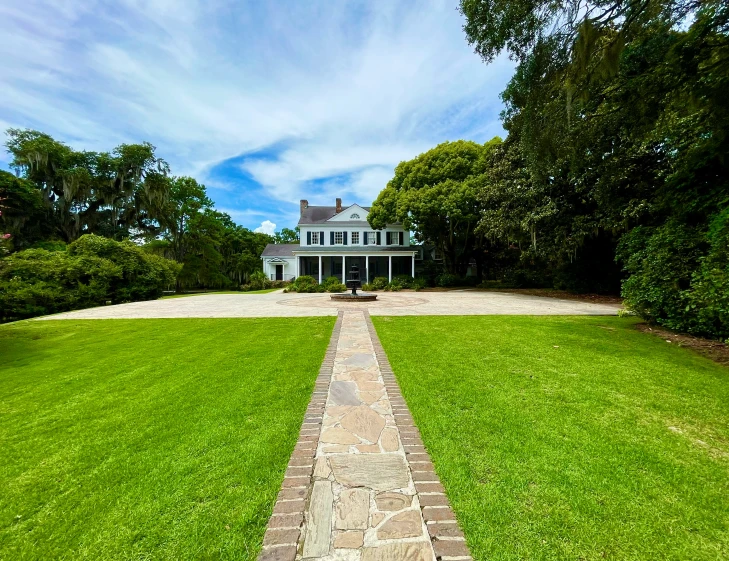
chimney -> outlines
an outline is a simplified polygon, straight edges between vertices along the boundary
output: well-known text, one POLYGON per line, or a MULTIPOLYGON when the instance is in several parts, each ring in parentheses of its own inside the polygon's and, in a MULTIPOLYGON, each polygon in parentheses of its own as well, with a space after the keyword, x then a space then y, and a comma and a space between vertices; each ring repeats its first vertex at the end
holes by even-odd
POLYGON ((300 216, 303 216, 303 213, 306 208, 308 208, 308 202, 309 201, 301 199, 303 200, 300 200, 300 216))
POLYGON ((337 214, 341 212, 342 212, 342 205, 341 198, 336 198, 336 211, 335 211, 337 214))

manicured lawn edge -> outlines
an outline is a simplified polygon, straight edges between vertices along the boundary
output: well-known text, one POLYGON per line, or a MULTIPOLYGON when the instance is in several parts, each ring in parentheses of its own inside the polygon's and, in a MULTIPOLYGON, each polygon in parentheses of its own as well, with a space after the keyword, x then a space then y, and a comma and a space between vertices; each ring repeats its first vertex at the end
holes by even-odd
POLYGON ((262 544, 263 534, 299 430, 331 332, 332 318, 315 318, 118 320, 109 322, 95 320, 23 322, 0 327, 0 349, 5 360, 0 367, 0 443, 6 459, 0 467, 0 557, 18 559, 59 558, 89 559, 112 558, 198 559, 206 558, 255 559, 262 544))
POLYGON ((373 321, 423 439, 476 559, 720 559, 729 548, 729 494, 729 371, 691 352, 634 330, 636 320, 610 317, 530 317, 502 316, 440 317, 374 317, 373 321))

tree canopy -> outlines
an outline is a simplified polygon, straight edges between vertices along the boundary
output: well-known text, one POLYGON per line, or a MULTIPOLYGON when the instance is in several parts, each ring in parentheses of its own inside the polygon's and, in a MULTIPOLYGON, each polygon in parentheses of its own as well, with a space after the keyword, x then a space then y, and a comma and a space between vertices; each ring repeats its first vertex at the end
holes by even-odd
MULTIPOLYGON (((82 237, 92 235, 97 239, 131 240, 147 253, 157 255, 177 263, 172 285, 178 288, 233 288, 247 282, 251 274, 261 269, 261 254, 266 244, 274 241, 273 237, 236 225, 228 215, 216 211, 205 187, 193 178, 172 176, 169 164, 156 155, 155 147, 148 143, 120 145, 109 152, 77 151, 45 134, 34 130, 8 129, 6 146, 13 157, 11 164, 18 176, 0 170, 0 198, 2 233, 10 236, 3 245, 16 252, 10 262, 23 264, 31 259, 39 269, 56 267, 53 263, 71 263, 62 256, 49 256, 37 251, 66 252, 82 237), (23 249, 31 252, 25 258, 23 249)), ((0 290, 20 290, 19 285, 8 286, 0 290)), ((157 276, 160 281, 169 282, 170 275, 157 276)), ((10 269, 0 266, 0 279, 10 269)), ((283 234, 290 236, 297 233, 284 228, 283 234)), ((156 289, 147 293, 158 294, 156 289)))
POLYGON ((572 288, 608 288, 597 283, 600 278, 616 283, 624 275, 623 291, 628 303, 644 315, 672 326, 704 333, 729 335, 720 297, 709 295, 729 291, 727 261, 717 255, 718 232, 724 232, 729 195, 729 109, 725 99, 729 86, 729 4, 715 0, 695 1, 622 0, 615 2, 503 2, 495 0, 461 0, 467 40, 487 63, 505 51, 518 65, 502 97, 506 106, 502 117, 508 135, 482 177, 479 191, 483 212, 478 228, 487 236, 519 243, 522 264, 539 265, 552 279, 572 288), (694 312, 699 302, 714 309, 713 320, 699 320, 694 312), (675 252, 691 253, 677 261, 675 252))

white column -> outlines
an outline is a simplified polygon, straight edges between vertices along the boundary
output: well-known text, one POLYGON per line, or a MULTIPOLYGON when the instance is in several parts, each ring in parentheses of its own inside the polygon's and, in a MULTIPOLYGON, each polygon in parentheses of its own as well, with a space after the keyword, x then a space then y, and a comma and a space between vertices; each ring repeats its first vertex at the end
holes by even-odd
POLYGON ((370 256, 366 255, 366 281, 369 285, 369 257, 370 256))
POLYGON ((414 279, 415 275, 415 256, 413 253, 412 258, 412 276, 414 279))
POLYGON ((318 256, 319 268, 318 267, 319 275, 319 284, 323 283, 322 282, 322 256, 320 255, 318 256))
POLYGON ((388 256, 388 282, 391 282, 392 280, 392 255, 388 256))
POLYGON ((346 276, 345 257, 346 256, 342 255, 342 283, 346 282, 345 281, 346 276))
POLYGON ((299 261, 300 257, 298 256, 296 256, 296 277, 300 276, 299 275, 299 261))

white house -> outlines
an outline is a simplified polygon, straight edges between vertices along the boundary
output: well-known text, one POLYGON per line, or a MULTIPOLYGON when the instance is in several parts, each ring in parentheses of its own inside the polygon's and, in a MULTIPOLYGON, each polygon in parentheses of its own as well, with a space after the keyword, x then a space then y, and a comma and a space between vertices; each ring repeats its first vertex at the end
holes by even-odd
POLYGON ((300 200, 300 218, 298 223, 301 240, 299 244, 268 244, 262 255, 264 271, 271 280, 289 280, 302 275, 311 275, 320 282, 330 276, 335 276, 344 281, 352 264, 358 265, 361 279, 366 283, 377 277, 386 277, 390 280, 399 273, 415 276, 415 262, 421 249, 410 245, 410 233, 398 224, 392 224, 381 230, 373 230, 366 221, 370 208, 354 204, 345 208, 338 197, 335 206, 310 206, 306 200, 300 200))

